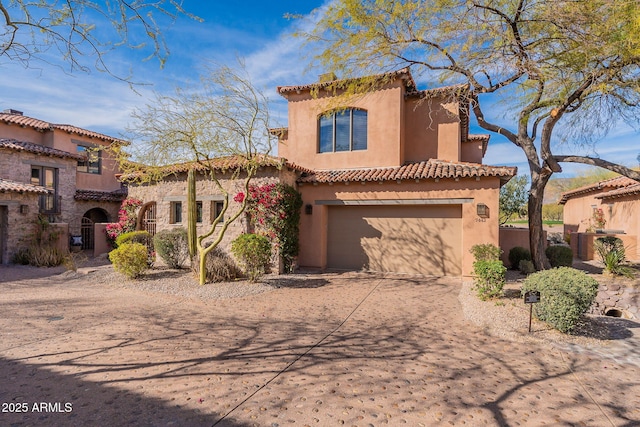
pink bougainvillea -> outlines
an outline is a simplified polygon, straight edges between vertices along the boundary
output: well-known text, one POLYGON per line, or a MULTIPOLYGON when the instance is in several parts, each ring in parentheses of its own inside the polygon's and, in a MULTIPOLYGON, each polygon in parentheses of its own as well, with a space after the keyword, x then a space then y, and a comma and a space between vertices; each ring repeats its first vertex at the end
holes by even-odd
POLYGON ((142 205, 142 201, 134 198, 127 198, 122 203, 118 215, 118 222, 107 224, 105 232, 106 232, 109 243, 114 246, 116 238, 121 234, 126 232, 135 231, 137 218, 136 211, 142 205))

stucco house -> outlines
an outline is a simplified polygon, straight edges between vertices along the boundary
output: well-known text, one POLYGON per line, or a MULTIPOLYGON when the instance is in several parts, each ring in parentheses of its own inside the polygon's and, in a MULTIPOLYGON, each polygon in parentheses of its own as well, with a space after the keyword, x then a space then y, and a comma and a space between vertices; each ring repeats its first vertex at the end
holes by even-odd
POLYGON ((5 264, 11 261, 13 255, 25 244, 31 231, 28 225, 34 222, 39 215, 45 215, 50 222, 65 224, 70 234, 82 236, 85 250, 93 246, 93 224, 97 222, 110 222, 116 220, 120 203, 126 194, 116 176, 118 163, 104 149, 110 145, 124 143, 119 139, 70 125, 56 124, 25 116, 22 112, 10 109, 0 112, 0 261, 5 264))
MULTIPOLYGON (((301 217, 299 267, 309 269, 360 269, 414 274, 459 276, 470 274, 474 260, 469 251, 474 244, 488 243, 499 244, 498 200, 500 187, 516 174, 516 168, 482 165, 490 136, 469 134, 467 86, 456 86, 419 91, 408 68, 403 70, 372 77, 384 83, 376 90, 345 100, 338 96, 340 86, 354 81, 331 79, 304 85, 277 87, 278 93, 288 100, 288 127, 270 130, 278 139, 278 167, 263 168, 256 184, 280 181, 295 185, 302 195, 304 205, 301 217)), ((186 216, 186 166, 175 165, 175 173, 152 185, 129 185, 129 194, 146 202, 140 218, 140 228, 157 229, 174 226, 186 216)), ((197 181, 203 227, 212 216, 220 197, 204 178, 197 181)), ((225 244, 249 228, 246 219, 228 233, 225 244)), ((237 189, 232 182, 224 181, 232 195, 237 189)))
POLYGON ((377 271, 457 276, 471 274, 473 259, 469 251, 474 244, 491 243, 498 245, 498 203, 500 187, 516 174, 516 168, 482 165, 489 135, 469 135, 469 102, 466 85, 424 90, 418 89, 409 69, 405 69, 375 77, 384 83, 379 89, 361 96, 351 97, 347 103, 336 103, 335 90, 350 81, 325 81, 304 85, 278 87, 278 93, 288 100, 288 128, 279 130, 278 155, 293 163, 311 169, 314 173, 303 173, 297 181, 305 205, 300 226, 300 266, 324 269, 365 269, 377 271))
POLYGON ((640 234, 640 183, 624 176, 613 178, 588 185, 563 193, 559 203, 565 206, 563 214, 565 235, 570 235, 570 243, 578 257, 584 260, 593 259, 593 240, 605 234, 614 235, 622 239, 626 248, 627 257, 632 260, 640 260, 640 250, 638 238, 640 234), (604 226, 599 226, 594 219, 594 212, 604 220, 604 226))

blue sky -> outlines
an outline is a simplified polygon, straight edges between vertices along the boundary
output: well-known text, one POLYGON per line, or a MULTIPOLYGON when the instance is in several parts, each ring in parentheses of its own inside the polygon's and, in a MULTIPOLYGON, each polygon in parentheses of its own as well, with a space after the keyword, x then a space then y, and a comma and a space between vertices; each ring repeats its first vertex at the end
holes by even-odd
MULTIPOLYGON (((175 88, 197 80, 201 68, 211 61, 232 65, 238 56, 245 58, 247 69, 255 85, 263 90, 270 98, 274 126, 286 126, 286 101, 275 93, 276 86, 314 82, 322 70, 309 68, 310 58, 301 41, 291 36, 298 26, 309 25, 310 20, 293 20, 283 17, 287 13, 309 15, 314 9, 323 6, 323 0, 281 0, 274 2, 255 1, 231 2, 207 2, 196 0, 184 0, 185 9, 203 19, 201 23, 182 16, 164 32, 171 53, 164 68, 160 69, 158 60, 142 61, 144 55, 140 52, 122 49, 110 53, 106 58, 115 71, 124 74, 131 72, 134 81, 144 83, 135 92, 126 84, 100 72, 66 74, 58 68, 44 64, 37 68, 25 69, 21 65, 0 60, 0 110, 11 108, 23 111, 25 115, 56 123, 67 123, 114 136, 122 136, 133 110, 144 106, 152 97, 152 92, 172 93, 175 88)), ((636 157, 640 151, 640 134, 622 123, 598 144, 595 151, 603 158, 630 166, 637 166, 636 157)), ((499 136, 493 134, 484 163, 498 165, 516 165, 521 173, 528 171, 526 160, 521 150, 499 136)), ((510 122, 498 106, 485 107, 485 116, 510 128, 510 122)), ((593 154, 595 150, 566 146, 562 154, 593 154)), ((583 166, 564 164, 565 174, 555 176, 569 176, 584 170, 583 166)), ((472 133, 488 133, 472 124, 472 133)), ((424 90, 429 85, 419 81, 419 87, 424 90)))

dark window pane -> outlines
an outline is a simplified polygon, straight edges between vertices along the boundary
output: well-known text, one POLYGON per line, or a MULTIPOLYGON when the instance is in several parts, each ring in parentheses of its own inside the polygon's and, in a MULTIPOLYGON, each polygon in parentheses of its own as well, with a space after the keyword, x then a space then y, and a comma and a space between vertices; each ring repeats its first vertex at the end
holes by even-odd
POLYGON ((40 178, 40 173, 41 169, 39 168, 33 168, 31 172, 31 184, 38 185, 42 184, 41 183, 40 178))
POLYGON ((321 116, 320 121, 320 127, 319 152, 323 153, 326 152, 333 152, 333 115, 329 116, 321 116))
POLYGON ((203 206, 202 201, 197 201, 196 204, 196 221, 197 223, 201 223, 202 222, 203 206))
POLYGON ((367 112, 362 110, 353 110, 353 150, 363 150, 367 149, 367 112))
POLYGON ((335 151, 349 151, 350 147, 350 110, 346 110, 336 114, 335 126, 336 124, 336 142, 335 151))

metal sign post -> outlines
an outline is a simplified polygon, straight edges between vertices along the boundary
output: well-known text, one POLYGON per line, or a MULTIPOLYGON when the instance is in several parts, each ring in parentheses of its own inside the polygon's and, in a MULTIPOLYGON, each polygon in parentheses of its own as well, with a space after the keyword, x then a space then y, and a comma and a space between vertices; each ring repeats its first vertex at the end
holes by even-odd
POLYGON ((541 295, 539 291, 529 291, 524 294, 524 303, 530 305, 529 327, 528 331, 529 333, 531 332, 532 320, 532 312, 533 304, 536 303, 540 302, 541 295))

